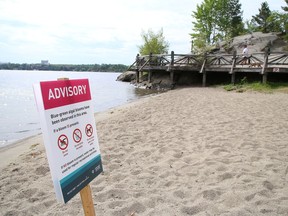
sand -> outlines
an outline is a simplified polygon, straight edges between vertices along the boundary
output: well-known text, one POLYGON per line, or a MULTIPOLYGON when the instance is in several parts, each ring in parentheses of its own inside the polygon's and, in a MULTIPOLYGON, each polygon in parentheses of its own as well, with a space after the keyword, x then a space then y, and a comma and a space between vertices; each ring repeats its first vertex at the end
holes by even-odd
MULTIPOLYGON (((240 215, 288 215, 288 94, 277 93, 271 94, 248 92, 243 93, 227 92, 218 88, 183 88, 147 98, 95 115, 104 169, 104 173, 91 182, 94 204, 97 216, 128 216, 153 215, 157 216, 192 215, 240 215)), ((0 215, 77 215, 84 215, 79 194, 66 204, 57 203, 51 179, 42 137, 38 135, 6 149, 1 149, 0 154, 1 171, 0 176, 0 215)))

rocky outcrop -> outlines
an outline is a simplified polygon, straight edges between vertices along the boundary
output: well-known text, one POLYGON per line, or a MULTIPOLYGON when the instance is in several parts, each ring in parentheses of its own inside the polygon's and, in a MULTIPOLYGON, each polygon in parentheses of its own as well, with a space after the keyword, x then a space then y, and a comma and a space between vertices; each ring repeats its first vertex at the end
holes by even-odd
POLYGON ((127 82, 131 82, 136 79, 136 72, 132 71, 125 71, 127 72, 124 72, 120 75, 118 76, 116 80, 119 81, 127 82))
POLYGON ((278 33, 273 32, 269 33, 255 32, 253 33, 235 37, 230 41, 232 42, 226 43, 227 42, 220 43, 220 51, 223 52, 232 53, 235 49, 237 53, 237 54, 241 54, 243 49, 244 45, 248 45, 249 53, 253 54, 254 53, 260 52, 264 52, 267 47, 269 47, 271 52, 284 51, 285 47, 287 46, 287 42, 286 42, 280 37, 278 33))

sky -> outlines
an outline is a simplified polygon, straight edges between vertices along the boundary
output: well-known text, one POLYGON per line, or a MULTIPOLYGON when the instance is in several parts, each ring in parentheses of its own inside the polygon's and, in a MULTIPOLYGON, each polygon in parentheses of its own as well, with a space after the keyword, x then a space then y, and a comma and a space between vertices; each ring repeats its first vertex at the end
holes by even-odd
MULTIPOLYGON (((122 64, 129 65, 133 63, 139 50, 139 46, 143 44, 141 33, 146 32, 150 29, 154 32, 159 32, 162 28, 165 40, 169 42, 169 50, 179 54, 189 53, 191 46, 192 20, 192 11, 196 11, 196 5, 201 4, 202 0, 84 0, 0 0, 0 62, 23 63, 39 63, 43 60, 47 60, 52 64, 122 64)), ((244 20, 251 19, 252 15, 258 14, 261 3, 266 0, 241 0, 244 20)), ((281 6, 285 5, 285 0, 267 0, 270 10, 282 11, 281 6)))

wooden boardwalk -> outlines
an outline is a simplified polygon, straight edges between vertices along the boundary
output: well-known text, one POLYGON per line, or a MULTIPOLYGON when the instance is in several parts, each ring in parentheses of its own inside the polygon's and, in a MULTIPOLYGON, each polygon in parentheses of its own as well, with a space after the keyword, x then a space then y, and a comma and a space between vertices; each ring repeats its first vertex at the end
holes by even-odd
POLYGON ((182 54, 175 54, 172 50, 171 54, 163 54, 159 55, 152 54, 145 56, 141 56, 137 55, 134 63, 127 69, 131 71, 136 71, 136 81, 139 82, 139 78, 140 72, 148 72, 148 81, 151 82, 151 78, 153 73, 163 72, 170 73, 171 82, 174 83, 174 74, 184 72, 198 73, 202 74, 202 85, 206 86, 207 73, 215 73, 219 72, 231 74, 231 83, 235 84, 235 77, 236 73, 257 73, 262 75, 262 82, 267 83, 267 77, 269 73, 286 73, 288 77, 288 52, 272 52, 270 53, 266 52, 254 53, 247 57, 243 57, 235 54, 208 54, 204 55, 182 54))

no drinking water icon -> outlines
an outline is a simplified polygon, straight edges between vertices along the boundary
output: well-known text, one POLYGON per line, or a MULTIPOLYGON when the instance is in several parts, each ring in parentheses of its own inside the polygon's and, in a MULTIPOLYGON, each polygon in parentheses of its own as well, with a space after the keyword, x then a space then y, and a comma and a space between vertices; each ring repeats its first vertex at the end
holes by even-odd
POLYGON ((82 131, 81 133, 80 128, 79 130, 78 128, 74 130, 73 133, 73 140, 77 143, 79 143, 82 139, 82 131))

